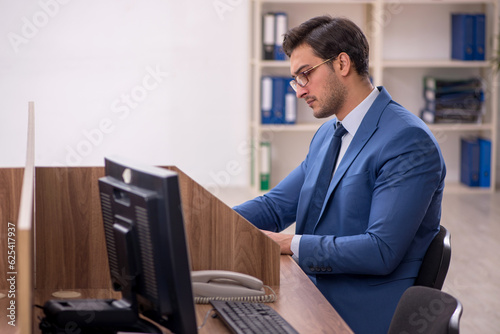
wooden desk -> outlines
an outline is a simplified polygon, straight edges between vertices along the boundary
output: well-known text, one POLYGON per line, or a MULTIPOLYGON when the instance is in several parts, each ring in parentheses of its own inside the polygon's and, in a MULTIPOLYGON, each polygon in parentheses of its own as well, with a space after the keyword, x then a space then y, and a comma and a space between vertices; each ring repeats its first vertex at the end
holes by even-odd
MULTIPOLYGON (((277 311, 300 333, 353 333, 343 320, 290 256, 281 256, 280 286, 271 286, 278 296, 277 302, 268 304, 277 311)), ((220 319, 209 317, 204 326, 199 330, 199 334, 230 333, 220 319)), ((78 289, 74 290, 82 293, 82 298, 120 298, 120 294, 106 289, 78 289)), ((43 305, 46 300, 55 299, 51 295, 52 291, 37 288, 35 295, 35 304, 43 305)), ((196 304, 196 315, 198 325, 202 324, 207 313, 212 307, 208 304, 196 304)), ((41 310, 37 308, 34 313, 33 333, 41 333, 38 329, 38 317, 42 316, 41 310)), ((0 333, 14 333, 13 328, 2 321, 0 327, 0 333)))
MULTIPOLYGON (((278 297, 276 302, 268 304, 280 314, 284 318, 300 333, 353 333, 348 326, 331 305, 295 262, 291 257, 282 255, 280 263, 280 277, 281 283, 279 287, 272 286, 273 290, 277 293, 278 297)), ((222 333, 230 333, 220 319, 208 317, 206 324, 199 331, 200 334, 222 333)), ((196 304, 197 323, 201 324, 211 307, 210 305, 204 305, 196 304)))

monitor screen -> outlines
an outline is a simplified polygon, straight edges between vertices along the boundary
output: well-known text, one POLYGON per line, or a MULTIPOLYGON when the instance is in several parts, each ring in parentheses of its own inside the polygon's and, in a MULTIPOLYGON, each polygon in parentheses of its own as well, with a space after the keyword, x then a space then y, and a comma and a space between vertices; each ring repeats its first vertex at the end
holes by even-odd
POLYGON ((139 313, 162 325, 175 333, 196 333, 196 322, 190 275, 190 266, 184 226, 178 177, 175 172, 161 168, 141 165, 119 158, 105 158, 105 176, 99 179, 99 187, 106 242, 112 283, 114 289, 123 293, 120 303, 126 307, 136 308, 139 313))

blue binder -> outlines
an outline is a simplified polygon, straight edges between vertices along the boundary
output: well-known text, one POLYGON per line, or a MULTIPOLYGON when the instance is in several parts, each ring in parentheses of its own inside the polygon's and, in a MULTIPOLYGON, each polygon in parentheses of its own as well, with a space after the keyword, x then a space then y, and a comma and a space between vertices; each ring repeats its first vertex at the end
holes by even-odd
POLYGON ((268 124, 272 123, 272 114, 273 92, 273 78, 269 76, 265 76, 261 78, 261 124, 268 124))
POLYGON ((272 77, 273 83, 272 106, 272 116, 271 123, 276 124, 281 124, 285 122, 285 96, 287 89, 285 85, 285 80, 281 77, 272 77))
POLYGON ((262 59, 267 60, 274 60, 275 36, 275 17, 274 13, 267 13, 263 15, 262 34, 262 48, 263 52, 262 59))
POLYGON ((490 187, 490 182, 491 160, 491 141, 483 138, 478 138, 479 150, 479 187, 490 187))
POLYGON ((477 137, 473 137, 469 138, 461 138, 461 161, 460 182, 468 186, 475 187, 479 186, 479 168, 480 154, 479 143, 477 137))
POLYGON ((261 80, 261 124, 292 124, 296 123, 297 111, 297 101, 295 93, 289 84, 290 78, 288 77, 272 76, 263 76, 261 80))
POLYGON ((294 124, 296 123, 297 115, 297 100, 295 92, 289 83, 291 79, 289 78, 284 78, 282 79, 287 90, 286 89, 285 102, 285 112, 284 123, 287 124, 294 124))
POLYGON ((282 47, 283 43, 284 34, 286 33, 288 24, 288 19, 286 13, 275 13, 275 37, 274 60, 286 60, 286 55, 284 52, 282 47))
POLYGON ((452 34, 451 38, 452 42, 452 59, 463 60, 474 60, 475 38, 475 22, 476 20, 475 15, 469 14, 452 14, 452 34))
POLYGON ((485 60, 485 42, 486 18, 485 14, 475 14, 475 27, 474 31, 475 35, 474 37, 475 41, 474 53, 473 60, 485 60))

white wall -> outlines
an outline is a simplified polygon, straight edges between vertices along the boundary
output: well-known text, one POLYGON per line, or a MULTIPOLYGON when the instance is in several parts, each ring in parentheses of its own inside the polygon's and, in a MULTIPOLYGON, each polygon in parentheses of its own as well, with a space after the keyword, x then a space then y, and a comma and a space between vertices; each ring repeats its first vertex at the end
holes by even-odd
POLYGON ((27 109, 29 101, 35 101, 36 125, 36 164, 40 166, 77 166, 102 165, 104 155, 118 154, 156 165, 175 164, 205 186, 245 185, 248 181, 247 111, 248 99, 248 1, 202 0, 177 1, 173 0, 48 0, 18 1, 0 0, 0 166, 23 166, 25 157, 27 109))
MULTIPOLYGON (((249 172, 247 126, 249 77, 248 68, 248 0, 87 0, 26 0, 18 1, 0 0, 0 167, 24 166, 26 147, 27 101, 35 101, 36 116, 36 164, 40 166, 79 165, 102 165, 104 155, 118 154, 156 165, 174 164, 214 192, 227 185, 238 186, 247 184, 249 172)), ((385 44, 386 52, 396 52, 401 48, 397 42, 397 49, 385 44)), ((395 88, 390 90, 396 99, 399 90, 395 88)), ((500 162, 496 167, 500 175, 500 162)))

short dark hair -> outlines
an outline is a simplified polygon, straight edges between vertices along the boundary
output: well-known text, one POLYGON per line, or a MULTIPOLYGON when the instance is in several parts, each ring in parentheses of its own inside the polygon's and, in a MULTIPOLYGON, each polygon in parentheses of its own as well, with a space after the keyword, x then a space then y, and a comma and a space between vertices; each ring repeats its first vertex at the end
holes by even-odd
POLYGON ((369 50, 368 42, 365 36, 359 27, 353 22, 347 18, 326 16, 319 16, 311 19, 294 28, 290 29, 284 36, 283 47, 284 52, 290 57, 294 49, 304 44, 308 44, 312 48, 315 55, 323 59, 327 59, 336 56, 342 52, 347 53, 354 64, 354 68, 359 75, 368 76, 369 50))

